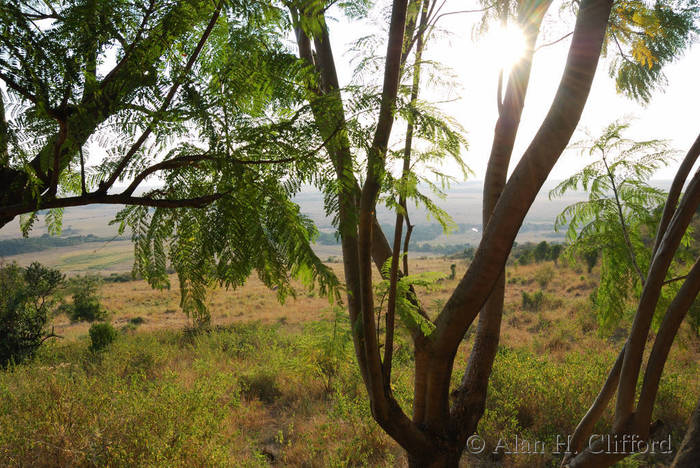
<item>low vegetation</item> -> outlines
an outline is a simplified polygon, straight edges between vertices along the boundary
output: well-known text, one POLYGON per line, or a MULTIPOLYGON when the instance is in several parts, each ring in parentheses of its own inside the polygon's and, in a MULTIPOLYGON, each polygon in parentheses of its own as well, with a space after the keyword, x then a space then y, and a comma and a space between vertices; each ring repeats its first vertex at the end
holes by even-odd
MULTIPOLYGON (((96 345, 97 330, 108 330, 103 323, 90 329, 90 339, 58 342, 45 346, 31 363, 0 374, 0 424, 6 429, 0 433, 0 464, 16 466, 270 466, 395 466, 403 456, 397 445, 373 422, 362 382, 355 365, 347 320, 339 316, 305 324, 302 328, 250 323, 216 327, 208 331, 168 330, 147 333, 119 332, 111 346, 96 345)), ((613 357, 613 349, 577 348, 553 354, 535 342, 499 348, 486 410, 478 430, 487 443, 486 454, 478 459, 485 463, 504 462, 509 466, 550 466, 559 459, 550 453, 531 456, 504 454, 494 433, 506 439, 542 440, 552 448, 558 434, 571 434, 576 417, 585 411, 613 357)), ((684 386, 697 380, 698 366, 688 351, 675 350, 680 358, 673 361, 661 389, 658 415, 665 423, 663 437, 670 434, 675 444, 680 443, 694 399, 684 386)), ((410 368, 413 359, 402 336, 398 338, 395 393, 404 407, 410 405, 410 368)), ((567 328, 566 322, 558 320, 538 340, 567 328)), ((628 466, 639 466, 651 461, 647 459, 630 460, 628 466)), ((607 418, 600 429, 610 427, 607 418)))
MULTIPOLYGON (((397 466, 405 463, 405 455, 372 419, 363 383, 356 366, 347 315, 340 308, 321 305, 326 299, 306 295, 274 310, 274 295, 254 280, 236 291, 216 290, 211 297, 213 327, 202 331, 184 326, 186 322, 172 320, 184 314, 167 312, 169 301, 153 301, 153 294, 136 295, 143 282, 103 283, 96 292, 110 302, 116 293, 124 306, 114 311, 111 323, 72 323, 61 315, 54 320, 66 339, 46 341, 33 358, 0 373, 0 466, 23 466, 363 466, 397 466), (222 314, 226 309, 257 308, 262 321, 254 321, 255 315, 222 314)), ((482 455, 466 455, 472 464, 524 467, 557 465, 562 455, 552 453, 559 436, 568 435, 595 395, 624 336, 599 329, 588 297, 595 285, 595 276, 581 275, 568 267, 548 263, 509 266, 502 343, 497 354, 485 412, 477 431, 487 444, 482 455), (515 439, 542 441, 548 449, 545 454, 508 454, 498 437, 512 444, 515 439), (541 291, 538 276, 548 277, 547 293, 541 291)), ((675 448, 681 441, 700 386, 699 343, 692 333, 685 333, 674 350, 664 375, 655 417, 665 422, 657 438, 671 437, 675 448)), ((394 393, 402 407, 410 408, 413 359, 405 329, 399 329, 396 340, 394 393)), ((449 273, 463 271, 465 264, 449 259, 413 260, 414 272, 440 271, 446 278, 428 287, 417 286, 429 301, 442 302, 459 277, 450 280, 449 273)), ((663 456, 626 459, 626 466, 645 466, 670 462, 663 456)), ((467 336, 457 357, 461 369, 474 336, 467 336)), ((610 430, 611 417, 603 418, 598 427, 600 431, 610 430)), ((175 300, 178 293, 163 291, 175 300)))
POLYGON ((47 324, 59 308, 58 288, 64 279, 58 270, 49 269, 35 262, 26 268, 22 268, 14 264, 0 265, 0 369, 12 363, 19 363, 32 356, 44 341, 55 335, 47 332, 47 324))

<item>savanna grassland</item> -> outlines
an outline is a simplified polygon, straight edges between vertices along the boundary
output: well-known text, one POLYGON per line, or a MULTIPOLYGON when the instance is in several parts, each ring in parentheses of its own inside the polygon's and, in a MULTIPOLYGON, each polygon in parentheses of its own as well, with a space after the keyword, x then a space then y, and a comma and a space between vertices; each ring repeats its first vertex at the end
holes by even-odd
MULTIPOLYGON (((208 296, 213 326, 207 331, 191 329, 187 318, 178 308, 178 288, 155 292, 143 281, 104 284, 101 289, 102 304, 111 312, 110 321, 120 331, 116 340, 103 351, 91 351, 87 325, 59 316, 52 321, 55 333, 64 337, 47 341, 33 360, 0 373, 0 466, 405 466, 402 450, 375 424, 357 367, 346 312, 313 292, 301 291, 283 304, 256 278, 252 278, 239 290, 216 289, 208 296)), ((624 328, 600 331, 588 299, 597 282, 596 271, 545 263, 509 266, 501 343, 493 372, 486 411, 478 429, 487 446, 481 455, 465 455, 464 466, 554 466, 562 459, 555 452, 557 437, 570 434, 596 394, 626 334, 624 328), (543 441, 545 454, 508 454, 516 438, 543 441)), ((700 388, 700 339, 684 328, 667 363, 654 415, 664 423, 656 438, 671 438, 674 447, 680 443, 700 388)), ((455 263, 457 279, 465 271, 466 261, 437 258, 412 260, 412 272, 438 271, 446 277, 421 294, 428 311, 436 312, 458 280, 449 280, 450 265, 455 263)), ((412 359, 406 336, 398 336, 394 391, 401 404, 410 408, 412 359)), ((627 458, 622 466, 662 466, 672 459, 667 455, 627 458)), ((473 335, 469 333, 459 354, 457 369, 463 370, 473 335)), ((342 277, 342 263, 329 264, 342 277)), ((609 416, 596 429, 609 430, 609 416)))

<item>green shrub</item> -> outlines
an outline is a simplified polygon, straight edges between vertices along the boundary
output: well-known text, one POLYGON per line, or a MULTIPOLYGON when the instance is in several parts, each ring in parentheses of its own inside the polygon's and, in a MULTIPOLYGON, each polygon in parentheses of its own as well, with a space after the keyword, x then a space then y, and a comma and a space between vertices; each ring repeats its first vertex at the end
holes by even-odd
POLYGON ((541 288, 545 288, 554 277, 554 271, 552 267, 547 265, 540 268, 535 272, 534 277, 536 281, 537 281, 541 288))
POLYGON ((275 373, 271 371, 259 371, 248 375, 241 376, 239 380, 243 394, 250 399, 255 398, 264 403, 270 404, 275 402, 282 394, 279 387, 275 373))
POLYGON ((71 288, 73 291, 73 303, 68 309, 68 313, 70 320, 74 322, 83 321, 93 322, 96 321, 105 321, 108 317, 108 312, 101 306, 98 291, 100 284, 100 279, 96 277, 86 277, 77 277, 71 281, 71 288))
POLYGON ((536 311, 540 310, 544 302, 545 297, 542 291, 540 291, 530 294, 522 290, 522 306, 523 310, 536 311))
POLYGON ((142 317, 139 316, 135 317, 134 317, 129 320, 129 324, 134 325, 140 325, 144 323, 145 323, 146 320, 142 317))
POLYGON ((91 349, 94 351, 101 351, 111 344, 117 338, 117 332, 111 324, 107 323, 95 323, 90 327, 89 332, 91 343, 91 349))
POLYGON ((0 267, 0 367, 4 367, 11 362, 18 363, 32 356, 43 342, 48 338, 53 335, 47 332, 46 326, 50 316, 56 311, 60 299, 57 293, 57 288, 63 282, 63 277, 58 270, 49 269, 37 263, 33 263, 26 269, 13 264, 0 267))

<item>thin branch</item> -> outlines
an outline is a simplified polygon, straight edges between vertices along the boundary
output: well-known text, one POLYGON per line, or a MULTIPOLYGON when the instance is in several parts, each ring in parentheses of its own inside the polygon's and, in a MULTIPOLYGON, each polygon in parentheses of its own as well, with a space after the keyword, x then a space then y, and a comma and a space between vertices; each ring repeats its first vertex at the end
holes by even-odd
POLYGON ((81 180, 81 194, 84 195, 88 192, 86 190, 85 171, 85 167, 83 150, 81 145, 79 149, 80 157, 81 180))
POLYGON ((141 22, 134 38, 131 44, 128 48, 124 48, 125 52, 123 57, 109 73, 104 78, 101 83, 100 88, 104 88, 119 71, 120 71, 130 58, 133 51, 140 40, 148 20, 154 10, 155 0, 150 0, 150 4, 145 11, 141 22))
POLYGON ((129 196, 133 194, 133 193, 143 180, 153 173, 165 169, 174 169, 187 166, 195 165, 200 162, 206 160, 214 160, 214 157, 206 153, 198 155, 192 155, 179 157, 166 160, 148 167, 137 175, 132 182, 121 194, 129 196))
POLYGON ((688 275, 682 275, 684 276, 676 277, 665 281, 661 284, 666 285, 675 282, 684 280, 688 278, 688 275))
MULTIPOLYGON (((190 56, 183 70, 173 84, 170 89, 163 102, 158 110, 158 115, 162 115, 169 106, 173 99, 182 81, 192 68, 218 19, 222 8, 222 3, 219 3, 213 14, 211 19, 194 50, 190 56)), ((100 192, 105 193, 114 183, 119 177, 130 161, 133 156, 140 148, 152 132, 159 119, 155 117, 119 163, 113 173, 107 181, 100 184, 100 192)))
POLYGON ((634 63, 624 52, 622 49, 621 45, 616 35, 611 30, 611 36, 612 36, 614 40, 623 59, 629 63, 634 63))
POLYGON ((67 125, 65 121, 59 121, 59 134, 55 143, 53 165, 51 176, 51 182, 49 187, 48 196, 53 198, 56 194, 58 189, 59 177, 59 173, 61 149, 67 138, 68 134, 67 125))
MULTIPOLYGON (((225 192, 189 198, 175 199, 143 197, 136 197, 124 194, 106 195, 108 194, 87 194, 84 196, 80 196, 61 198, 55 198, 38 204, 25 203, 5 206, 0 209, 0 216, 10 216, 47 209, 80 206, 91 204, 101 204, 134 205, 161 208, 201 208, 211 204, 231 192, 230 190, 225 192)), ((158 193, 163 193, 163 191, 155 191, 158 193)))
POLYGON ((572 31, 563 36, 558 39, 548 43, 543 44, 535 48, 535 52, 536 52, 541 49, 547 47, 552 46, 560 42, 573 35, 573 31, 572 31))
POLYGON ((53 329, 52 332, 49 334, 45 336, 40 340, 40 344, 42 344, 47 340, 51 338, 60 338, 60 339, 64 338, 64 336, 58 335, 53 332, 53 329))
POLYGON ((0 72, 0 78, 6 83, 8 87, 12 89, 34 104, 38 104, 38 100, 36 96, 35 96, 25 88, 17 83, 4 72, 0 72))
POLYGON ((614 176, 611 171, 604 152, 602 152, 602 158, 608 177, 611 182, 611 187, 615 200, 617 211, 623 234, 623 236, 632 264, 640 278, 642 286, 647 281, 637 262, 636 255, 632 246, 627 225, 623 213, 616 182, 614 176))

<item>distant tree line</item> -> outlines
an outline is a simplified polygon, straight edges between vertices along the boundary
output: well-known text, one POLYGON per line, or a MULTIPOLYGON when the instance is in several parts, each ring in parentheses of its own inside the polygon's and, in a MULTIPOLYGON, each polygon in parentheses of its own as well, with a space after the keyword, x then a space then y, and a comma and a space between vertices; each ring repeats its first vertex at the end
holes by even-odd
MULTIPOLYGON (((427 252, 451 255, 461 251, 471 244, 458 244, 432 245, 425 243, 434 240, 444 233, 443 227, 438 223, 425 224, 415 225, 411 234, 409 249, 418 252, 427 252)), ((560 237, 564 237, 563 233, 554 232, 554 228, 553 224, 524 223, 520 229, 519 233, 530 232, 549 232, 548 236, 560 237)), ((317 244, 326 245, 340 245, 339 240, 334 232, 325 232, 321 231, 316 240, 317 244)), ((482 224, 463 224, 457 224, 452 233, 464 233, 472 231, 479 234, 482 230, 482 224)), ((382 229, 386 234, 388 238, 392 238, 394 234, 392 225, 385 224, 381 224, 382 229)))
POLYGON ((0 240, 0 256, 9 256, 46 250, 51 248, 71 246, 92 242, 102 242, 116 240, 112 237, 100 237, 90 234, 83 236, 55 237, 45 234, 40 237, 21 238, 4 240, 0 240))
POLYGON ((533 263, 540 263, 544 261, 553 261, 556 263, 564 248, 563 244, 557 243, 549 243, 544 240, 537 244, 529 242, 522 244, 515 243, 510 255, 509 262, 517 263, 521 265, 527 265, 533 263))

